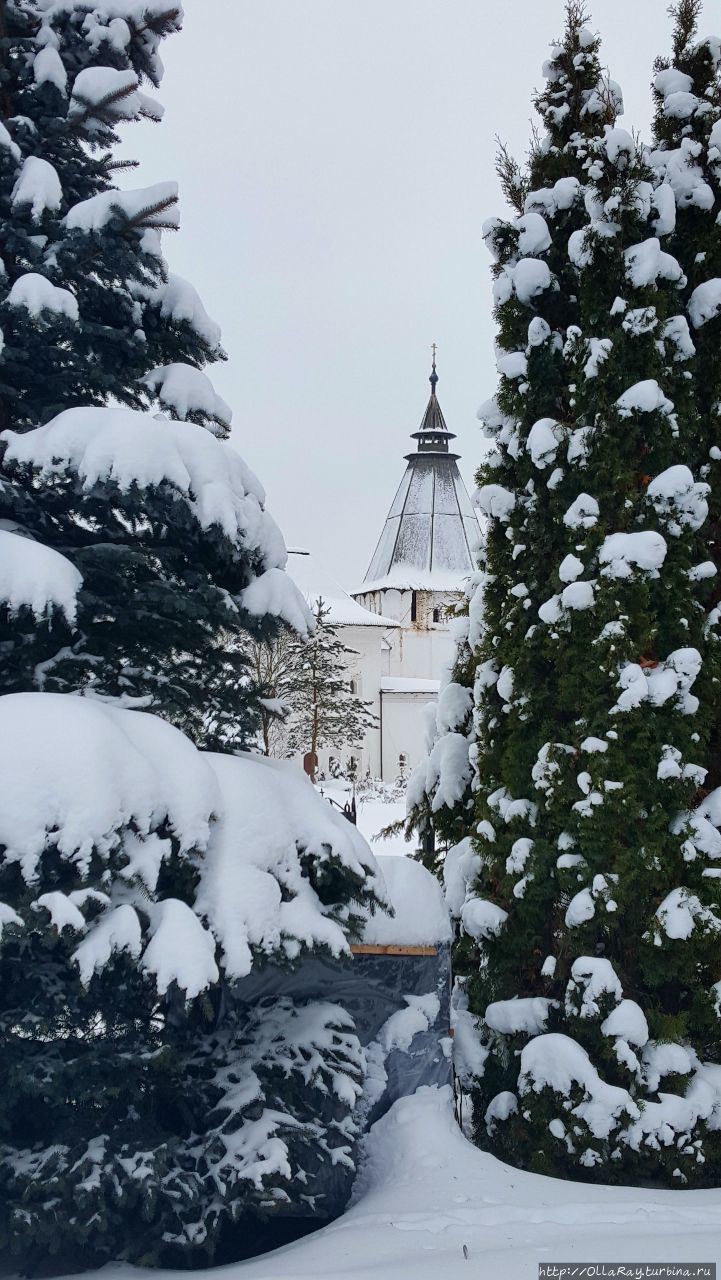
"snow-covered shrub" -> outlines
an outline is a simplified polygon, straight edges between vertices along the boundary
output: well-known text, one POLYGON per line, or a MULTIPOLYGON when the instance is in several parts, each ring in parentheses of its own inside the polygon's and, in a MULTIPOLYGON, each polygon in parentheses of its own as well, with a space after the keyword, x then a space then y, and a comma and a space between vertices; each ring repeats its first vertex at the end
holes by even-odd
POLYGON ((364 1070, 363 1051, 343 1008, 282 997, 247 1007, 227 1000, 228 992, 258 963, 291 967, 307 952, 344 956, 367 910, 385 896, 371 853, 355 829, 321 801, 300 771, 259 758, 202 755, 183 734, 156 717, 66 695, 22 694, 0 697, 0 927, 0 1018, 4 1086, 0 1103, 0 1243, 26 1266, 59 1252, 64 1259, 153 1258, 167 1245, 211 1251, 224 1219, 281 1206, 307 1190, 320 1163, 352 1160, 354 1108, 364 1070))

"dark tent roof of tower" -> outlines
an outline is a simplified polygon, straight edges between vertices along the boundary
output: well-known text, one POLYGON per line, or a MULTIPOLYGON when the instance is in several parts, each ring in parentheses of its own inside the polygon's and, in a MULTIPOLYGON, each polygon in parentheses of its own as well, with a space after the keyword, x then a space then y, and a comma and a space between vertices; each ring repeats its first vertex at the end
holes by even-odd
POLYGON ((455 435, 448 430, 436 393, 438 377, 434 360, 430 381, 431 393, 420 427, 411 437, 417 441, 416 451, 406 455, 407 468, 387 517, 380 539, 359 592, 394 587, 402 589, 458 590, 476 566, 474 552, 479 536, 479 524, 457 465, 458 455, 448 448, 455 435))

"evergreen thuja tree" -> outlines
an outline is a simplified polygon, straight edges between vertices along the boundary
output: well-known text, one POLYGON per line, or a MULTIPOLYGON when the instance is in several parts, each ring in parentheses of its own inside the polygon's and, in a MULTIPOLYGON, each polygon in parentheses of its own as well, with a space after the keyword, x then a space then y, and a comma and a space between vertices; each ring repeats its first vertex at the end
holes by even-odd
MULTIPOLYGON (((525 645, 529 617, 544 598, 548 573, 547 550, 541 538, 558 473, 554 463, 566 422, 573 416, 564 348, 566 330, 578 320, 574 266, 567 253, 571 237, 585 225, 584 185, 587 180, 590 143, 621 110, 620 88, 601 71, 599 38, 589 29, 585 4, 569 0, 563 39, 553 45, 543 71, 545 86, 533 102, 544 127, 531 148, 528 164, 522 167, 500 146, 496 171, 514 217, 486 221, 483 235, 494 260, 494 312, 498 325, 498 369, 501 376, 498 394, 478 411, 492 449, 478 476, 480 509, 490 520, 479 560, 480 571, 469 592, 469 631, 462 630, 452 682, 467 694, 450 690, 445 699, 455 710, 450 720, 442 707, 428 764, 420 767, 409 787, 409 822, 425 839, 430 825, 441 844, 471 831, 469 802, 477 786, 477 723, 471 724, 468 703, 471 690, 481 691, 503 673, 499 654, 511 646, 525 670, 522 679, 543 688, 542 659, 533 644, 525 645), (502 617, 504 644, 500 650, 495 624, 487 629, 485 617, 502 617), (517 513, 511 518, 510 489, 519 494, 517 513), (469 748, 463 752, 457 735, 470 736, 469 748)), ((519 730, 519 749, 523 750, 523 733, 519 730)))
POLYGON ((343 644, 329 620, 329 609, 320 598, 314 608, 315 629, 309 640, 298 639, 294 642, 291 660, 292 674, 288 696, 288 735, 286 747, 289 753, 300 752, 313 760, 312 776, 314 780, 317 767, 317 752, 323 748, 341 748, 346 745, 359 745, 375 720, 368 703, 363 702, 352 690, 347 671, 347 658, 350 652, 343 644))
POLYGON ((175 4, 120 4, 105 10, 81 1, 51 7, 37 0, 3 0, 1 7, 0 244, 5 269, 0 294, 0 323, 5 338, 0 361, 0 428, 27 429, 74 405, 103 405, 111 399, 137 409, 157 405, 174 417, 196 421, 223 436, 229 429, 230 412, 201 369, 207 362, 223 358, 219 329, 207 315, 193 286, 169 273, 160 249, 159 230, 178 227, 176 184, 121 191, 114 184, 115 172, 127 166, 117 155, 119 126, 139 119, 160 120, 163 109, 143 88, 157 86, 163 72, 158 50, 163 39, 180 27, 182 10, 175 4))
MULTIPOLYGON (((665 193, 669 231, 667 244, 682 265, 686 279, 683 295, 696 357, 695 398, 699 416, 699 430, 696 455, 699 476, 711 483, 709 520, 705 525, 709 559, 719 568, 721 535, 721 454, 718 443, 721 420, 721 224, 721 40, 717 37, 699 38, 698 26, 703 7, 700 0, 682 0, 671 9, 673 20, 672 56, 657 59, 654 78, 655 118, 655 148, 652 159, 665 193)), ((715 727, 707 785, 719 785, 720 779, 721 722, 715 727)), ((718 575, 708 603, 715 622, 721 595, 718 575)))
POLYGON ((519 440, 502 473, 505 485, 487 487, 489 588, 477 686, 478 770, 476 869, 460 914, 469 961, 471 1006, 480 1018, 487 1057, 476 1095, 478 1140, 526 1168, 605 1181, 631 1181, 640 1177, 704 1184, 720 1155, 716 1113, 721 1102, 716 961, 721 930, 721 903, 712 861, 720 845, 718 794, 704 794, 718 660, 716 639, 708 627, 707 486, 693 470, 700 423, 694 395, 696 357, 683 307, 685 273, 662 243, 669 209, 644 152, 627 132, 609 124, 587 144, 585 204, 588 221, 566 240, 577 316, 563 334, 568 414, 562 422, 539 421, 519 440), (507 623, 527 594, 526 547, 536 547, 546 566, 541 599, 534 591, 522 629, 507 623), (544 501, 536 497, 552 460, 544 501))

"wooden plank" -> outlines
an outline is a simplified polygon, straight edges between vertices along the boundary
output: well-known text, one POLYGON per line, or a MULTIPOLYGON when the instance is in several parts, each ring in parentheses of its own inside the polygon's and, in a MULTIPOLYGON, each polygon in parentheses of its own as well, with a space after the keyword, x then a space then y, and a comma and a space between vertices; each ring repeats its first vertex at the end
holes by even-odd
POLYGON ((426 956, 437 955, 437 946, 431 946, 389 944, 385 945, 365 944, 351 944, 351 953, 361 955, 388 955, 399 956, 403 955, 420 956, 426 956))

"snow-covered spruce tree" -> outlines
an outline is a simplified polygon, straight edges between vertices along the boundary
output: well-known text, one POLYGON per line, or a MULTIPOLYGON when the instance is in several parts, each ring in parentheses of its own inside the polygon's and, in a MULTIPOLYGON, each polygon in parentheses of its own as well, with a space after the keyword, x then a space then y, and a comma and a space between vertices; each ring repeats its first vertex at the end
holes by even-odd
POLYGON ((362 912, 381 896, 370 851, 353 827, 322 802, 299 772, 250 756, 242 759, 199 753, 184 736, 155 716, 50 693, 0 696, 0 1027, 3 1087, 0 1102, 0 1248, 26 1272, 55 1260, 59 1270, 121 1258, 150 1263, 172 1247, 176 1261, 210 1259, 222 1225, 244 1215, 282 1211, 313 1191, 313 1176, 323 1164, 352 1165, 355 1107, 363 1071, 363 1053, 346 1011, 327 1002, 291 1000, 270 983, 272 969, 292 967, 306 953, 344 955, 362 912), (256 962, 263 964, 265 999, 248 1006, 234 991, 256 962))
MULTIPOLYGON (((249 629, 258 636, 275 634, 239 607, 239 595, 258 573, 285 561, 279 536, 258 555, 263 498, 260 486, 233 456, 225 455, 240 506, 234 530, 217 522, 211 503, 196 501, 203 478, 203 442, 190 424, 225 433, 231 416, 199 366, 222 355, 218 331, 191 285, 169 275, 160 250, 160 228, 177 225, 175 185, 132 192, 114 190, 112 183, 117 124, 162 113, 138 85, 160 80, 159 44, 180 25, 182 9, 159 0, 128 0, 101 11, 87 0, 56 6, 31 0, 1 6, 7 35, 2 51, 5 124, 0 132, 0 227, 4 243, 3 351, 0 355, 0 419, 19 434, 68 405, 82 405, 83 419, 63 417, 48 427, 58 459, 43 451, 51 437, 34 437, 24 456, 19 441, 7 449, 0 492, 8 555, 0 641, 6 659, 3 688, 93 692, 156 708, 206 746, 235 749, 255 739, 262 707, 240 641, 249 629), (60 552, 83 579, 72 616, 62 607, 41 621, 32 614, 33 573, 23 586, 19 555, 30 556, 28 538, 60 552), (136 443, 146 431, 159 441, 155 463, 145 455, 137 473, 117 467, 117 433, 126 430, 136 443), (166 430, 136 409, 157 404, 171 418, 187 420, 166 430), (90 407, 112 399, 137 411, 93 419, 90 407), (105 449, 116 470, 98 459, 97 449, 105 449), (27 541, 23 548, 6 539, 18 533, 27 541)), ((225 464, 206 442, 204 453, 210 470, 219 475, 225 464)))
POLYGON ((0 437, 0 514, 4 555, 0 570, 2 691, 84 692, 154 709, 206 747, 231 751, 254 743, 260 723, 262 689, 256 688, 243 647, 248 634, 271 640, 284 622, 304 634, 310 618, 305 603, 283 570, 287 558, 282 537, 265 507, 263 487, 232 448, 195 424, 169 421, 126 409, 69 409, 47 425, 22 434, 7 432, 0 437))
MULTIPOLYGON (((337 631, 329 621, 329 609, 320 598, 313 609, 315 628, 309 640, 299 639, 293 643, 291 660, 292 674, 288 699, 288 734, 286 750, 289 754, 299 752, 316 760, 318 751, 325 747, 341 748, 346 745, 360 745, 368 728, 376 722, 369 704, 364 702, 352 691, 347 672, 346 658, 351 653, 338 637, 337 631)), ((315 781, 315 767, 312 774, 315 781)))
MULTIPOLYGON (((498 403, 516 429, 480 494, 489 519, 484 624, 476 689, 478 749, 477 841, 449 855, 446 872, 468 948, 471 1006, 482 1021, 486 1062, 476 1093, 479 1140, 524 1167, 609 1182, 644 1178, 700 1184, 716 1179, 721 1109, 718 961, 721 902, 713 861, 721 851, 721 793, 703 791, 717 684, 717 642, 707 624, 709 583, 705 528, 708 487, 691 472, 699 427, 694 391, 695 355, 683 309, 684 272, 659 239, 669 230, 668 201, 655 187, 646 154, 628 133, 609 124, 587 143, 585 202, 588 222, 565 239, 577 316, 562 335, 567 382, 566 413, 528 422, 525 391, 502 387, 498 403)), ((510 347, 517 322, 510 298, 499 305, 502 350, 510 347)))
POLYGON ((107 404, 111 398, 136 410, 158 404, 175 417, 195 421, 222 435, 229 430, 230 412, 201 369, 207 362, 223 358, 218 326, 208 317, 193 286, 168 272, 160 250, 159 229, 177 227, 177 186, 168 182, 140 190, 117 190, 113 177, 124 161, 117 159, 118 126, 137 119, 161 119, 163 109, 140 86, 157 86, 163 73, 158 49, 165 36, 181 28, 182 8, 165 0, 123 0, 109 7, 85 0, 53 6, 42 0, 2 0, 0 7, 2 90, 0 140, 0 237, 4 268, 0 291, 0 326, 5 340, 0 358, 0 428, 29 429, 70 406, 107 404))
MULTIPOLYGON (((70 212, 64 223, 50 218, 48 169, 27 164, 14 132, 26 128, 7 108, 7 160, 22 166, 23 196, 4 225, 23 253, 55 244, 35 272, 20 255, 19 286, 5 316, 13 361, 0 375, 9 406, 0 480, 0 656, 2 689, 51 689, 96 694, 96 699, 22 693, 0 698, 0 1036, 3 1044, 3 1098, 0 1106, 0 1246, 26 1269, 46 1265, 50 1255, 62 1268, 119 1258, 156 1261, 164 1248, 211 1257, 218 1234, 227 1220, 293 1206, 320 1166, 352 1163, 353 1111, 364 1061, 352 1025, 342 1007, 290 1000, 281 993, 250 1009, 234 993, 255 962, 293 966, 308 951, 342 955, 356 929, 360 911, 379 895, 367 846, 302 780, 245 760, 200 754, 162 719, 104 704, 154 705, 205 743, 240 746, 253 734, 258 701, 245 687, 247 670, 235 656, 246 633, 272 636, 283 618, 304 629, 308 613, 282 571, 285 553, 259 484, 228 446, 198 426, 213 425, 216 404, 198 370, 180 364, 149 378, 180 423, 132 411, 152 394, 131 383, 153 365, 191 360, 194 342, 199 364, 217 348, 217 334, 190 286, 165 278, 156 227, 167 210, 173 211, 174 190, 131 198, 93 187, 90 161, 84 179, 58 180, 70 212), (37 218, 27 235, 27 198, 37 182, 37 218), (43 371, 44 385, 29 387, 23 360, 43 371), (144 364, 126 338, 149 338, 144 364), (36 421, 70 404, 57 418, 32 430, 36 421), (100 407, 111 396, 132 408, 100 407), (67 275, 49 274, 61 255, 67 275)), ((129 48, 158 68, 159 34, 178 23, 179 9, 158 3, 0 5, 0 17, 25 26, 24 63, 17 53, 18 25, 4 46, 5 87, 33 68, 28 86, 48 107, 33 117, 33 97, 22 114, 59 138, 55 175, 92 155, 63 134, 62 69, 82 106, 95 106, 129 48), (77 81, 94 56, 104 74, 77 81)))
POLYGON ((8 1069, 0 1118, 0 1244, 31 1267, 55 1251, 67 1265, 124 1257, 148 1261, 172 1247, 183 1257, 209 1258, 225 1223, 255 1214, 291 1210, 326 1165, 351 1167, 363 1056, 344 1008, 284 996, 282 976, 261 1004, 236 1003, 234 989, 256 960, 288 968, 310 950, 342 954, 375 890, 370 852, 348 823, 334 816, 295 770, 262 773, 251 758, 199 756, 185 737, 154 717, 105 705, 103 700, 150 698, 169 718, 188 719, 188 681, 195 709, 221 717, 224 746, 243 743, 254 723, 254 694, 232 686, 223 700, 209 685, 208 633, 220 617, 238 648, 248 632, 272 637, 284 617, 301 630, 310 620, 304 601, 283 571, 285 549, 256 480, 230 446, 194 424, 171 422, 124 409, 77 409, 25 434, 5 433, 3 476, 15 521, 0 528, 3 685, 74 689, 79 672, 96 699, 33 693, 0 698, 0 926, 0 970, 7 1000, 0 1000, 0 1028, 8 1069), (175 598, 185 617, 175 633, 175 598), (166 672, 182 674, 175 689, 166 672))
MULTIPOLYGON (((546 589, 549 562, 538 532, 545 527, 552 490, 536 482, 538 474, 523 444, 533 428, 531 447, 542 457, 554 443, 555 424, 571 418, 569 378, 563 351, 566 331, 578 318, 575 269, 567 254, 568 241, 585 223, 584 189, 590 142, 621 109, 620 87, 602 74, 599 38, 589 29, 585 4, 569 0, 563 39, 552 46, 550 59, 543 66, 545 85, 534 101, 544 132, 535 138, 526 167, 521 168, 501 145, 496 168, 503 192, 515 213, 511 219, 489 219, 483 226, 485 241, 495 260, 493 295, 498 326, 498 368, 502 378, 498 396, 478 411, 491 451, 479 477, 484 515, 493 518, 479 556, 479 571, 468 585, 468 627, 460 617, 458 647, 450 687, 442 695, 427 762, 420 765, 408 785, 408 823, 423 840, 431 826, 437 851, 472 831, 470 803, 477 780, 474 775, 480 724, 470 722, 469 707, 474 684, 482 691, 489 672, 486 660, 479 657, 486 609, 502 617, 504 632, 525 635, 533 599, 546 589), (509 544, 511 533, 502 516, 506 490, 530 486, 523 499, 532 510, 534 524, 527 535, 509 544)), ((533 654, 528 651, 529 681, 536 683, 533 654)))

